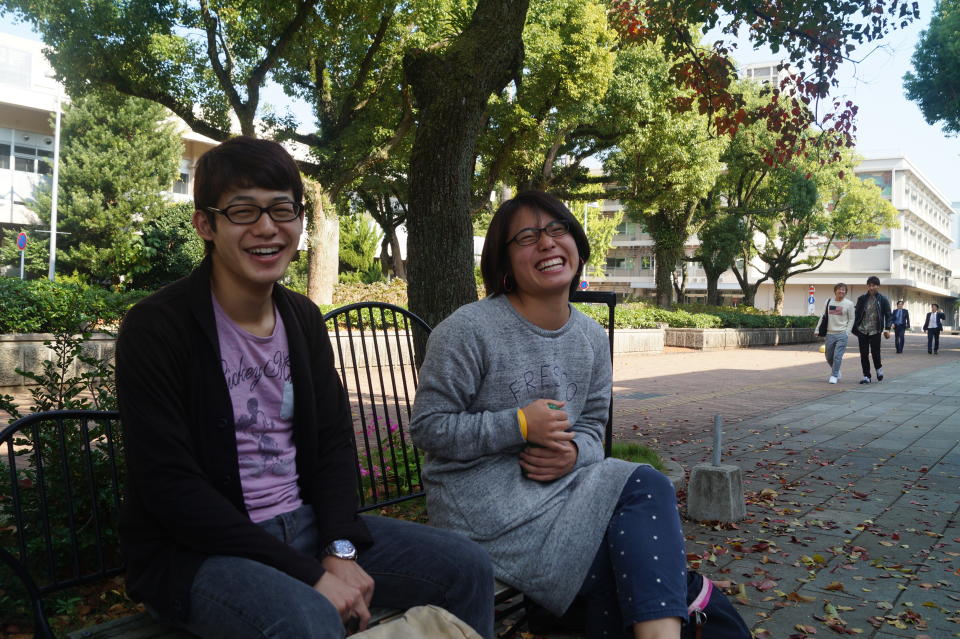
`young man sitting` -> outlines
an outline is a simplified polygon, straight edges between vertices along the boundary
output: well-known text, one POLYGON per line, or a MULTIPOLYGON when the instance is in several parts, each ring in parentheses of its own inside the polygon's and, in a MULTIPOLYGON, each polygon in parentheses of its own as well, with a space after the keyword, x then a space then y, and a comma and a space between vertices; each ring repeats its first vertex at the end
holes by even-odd
POLYGON ((193 225, 207 247, 207 257, 191 275, 157 292, 130 309, 118 336, 116 373, 128 465, 127 497, 121 527, 129 593, 163 618, 204 638, 340 638, 348 627, 366 627, 371 605, 403 608, 433 603, 448 609, 485 637, 493 636, 492 571, 487 553, 466 537, 426 526, 383 517, 358 516, 352 418, 348 400, 335 370, 331 345, 318 308, 308 299, 277 284, 296 252, 303 228, 303 184, 293 159, 275 142, 238 137, 217 146, 200 158, 196 168, 193 225))

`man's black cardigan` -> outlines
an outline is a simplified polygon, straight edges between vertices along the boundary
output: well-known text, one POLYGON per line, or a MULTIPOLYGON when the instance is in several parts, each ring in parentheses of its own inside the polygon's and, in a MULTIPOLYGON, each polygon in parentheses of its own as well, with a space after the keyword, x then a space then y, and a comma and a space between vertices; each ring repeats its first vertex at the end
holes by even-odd
MULTIPOLYGON (((246 557, 274 567, 312 586, 324 572, 318 559, 294 550, 253 523, 246 512, 240 479, 232 407, 222 368, 210 288, 210 261, 208 257, 192 274, 141 301, 128 312, 119 332, 116 356, 116 377, 127 459, 127 497, 121 519, 121 544, 127 566, 128 591, 134 599, 144 601, 166 617, 187 619, 191 584, 202 561, 213 554, 246 557)), ((350 406, 333 364, 332 348, 319 309, 305 297, 275 284, 273 299, 286 328, 294 393, 294 437, 301 498, 316 509, 320 547, 335 539, 348 538, 361 549, 371 544, 369 533, 358 515, 354 443, 350 406)))
MULTIPOLYGON (((876 305, 879 331, 888 331, 892 326, 892 312, 889 300, 884 296, 878 292, 873 297, 873 301, 876 305)), ((858 297, 855 307, 855 317, 851 333, 859 337, 861 333, 859 329, 861 323, 865 315, 866 304, 870 303, 871 297, 868 292, 858 297)))

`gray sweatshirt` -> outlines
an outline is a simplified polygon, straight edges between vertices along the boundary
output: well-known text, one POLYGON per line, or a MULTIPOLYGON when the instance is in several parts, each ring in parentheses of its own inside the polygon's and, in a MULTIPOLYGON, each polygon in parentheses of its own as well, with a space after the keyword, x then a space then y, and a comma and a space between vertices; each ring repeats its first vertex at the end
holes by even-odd
POLYGON ((466 305, 439 324, 430 336, 415 401, 411 430, 414 443, 427 453, 423 473, 431 523, 462 532, 483 545, 491 555, 497 578, 516 587, 554 613, 562 613, 574 599, 593 560, 624 484, 637 465, 603 457, 603 436, 611 392, 611 367, 607 338, 601 326, 572 307, 570 318, 560 330, 549 331, 535 326, 519 315, 503 295, 466 305), (517 420, 517 410, 538 398, 563 400, 579 455, 573 472, 548 484, 524 478, 517 458, 525 445, 517 420))

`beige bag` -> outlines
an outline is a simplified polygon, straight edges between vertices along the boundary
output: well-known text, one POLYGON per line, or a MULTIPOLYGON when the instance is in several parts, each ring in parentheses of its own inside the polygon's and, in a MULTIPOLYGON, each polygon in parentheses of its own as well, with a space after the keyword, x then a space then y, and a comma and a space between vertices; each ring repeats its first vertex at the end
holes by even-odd
POLYGON ((482 639, 473 629, 454 615, 442 608, 432 605, 425 605, 412 608, 401 616, 354 635, 352 637, 368 639, 482 639))

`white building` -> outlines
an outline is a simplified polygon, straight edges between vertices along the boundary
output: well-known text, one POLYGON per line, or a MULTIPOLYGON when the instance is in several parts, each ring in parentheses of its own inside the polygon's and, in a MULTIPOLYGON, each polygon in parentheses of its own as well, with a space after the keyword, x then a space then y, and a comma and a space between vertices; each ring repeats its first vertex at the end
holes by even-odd
MULTIPOLYGON (((42 180, 51 180, 54 145, 53 117, 56 113, 58 98, 63 95, 61 86, 53 78, 54 74, 42 51, 44 46, 42 42, 0 33, 0 227, 36 224, 39 220, 24 204, 31 199, 34 187, 42 180)), ((179 119, 175 119, 180 128, 184 146, 179 181, 172 185, 169 195, 174 199, 189 200, 191 196, 193 167, 197 158, 205 151, 215 145, 215 141, 194 133, 179 119)))
MULTIPOLYGON (((934 301, 952 317, 960 281, 953 273, 960 273, 960 251, 954 249, 953 222, 956 213, 949 200, 905 157, 867 158, 856 169, 857 176, 874 181, 898 211, 899 228, 885 229, 878 236, 852 242, 838 259, 825 262, 818 270, 789 278, 785 291, 784 314, 808 314, 809 287, 814 287, 814 305, 818 308, 832 293, 833 284, 843 281, 848 285, 850 295, 857 296, 865 292, 867 276, 876 275, 881 279, 882 292, 894 301, 903 299, 912 316, 922 318, 934 301)), ((606 277, 590 279, 591 288, 616 291, 632 297, 651 298, 655 290, 653 241, 639 224, 625 220, 620 227, 607 258, 606 277)), ((706 293, 706 277, 697 263, 686 263, 687 278, 685 302, 704 302, 706 293)), ((738 304, 741 300, 740 287, 731 270, 720 278, 719 287, 726 304, 738 304)), ((765 281, 758 290, 755 302, 759 308, 773 308, 773 284, 765 281)), ((620 208, 618 201, 608 200, 602 204, 602 211, 611 212, 620 208)), ((699 242, 695 235, 687 241, 687 253, 692 254, 699 242)), ((751 267, 750 282, 756 281, 763 274, 751 267)))

